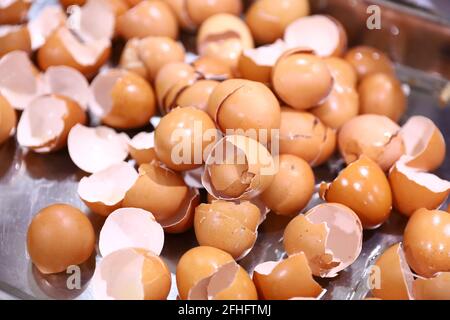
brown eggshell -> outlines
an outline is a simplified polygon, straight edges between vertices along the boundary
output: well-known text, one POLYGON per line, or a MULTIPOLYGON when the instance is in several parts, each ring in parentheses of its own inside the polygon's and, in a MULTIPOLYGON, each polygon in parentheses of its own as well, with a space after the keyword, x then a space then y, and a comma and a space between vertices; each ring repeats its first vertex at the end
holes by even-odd
POLYGON ((440 272, 450 272, 450 258, 448 254, 450 251, 450 235, 448 231, 450 227, 450 214, 444 211, 435 210, 419 209, 410 218, 404 232, 404 247, 406 259, 410 267, 419 275, 425 277, 430 278, 440 272))
POLYGON ((31 52, 31 42, 30 35, 26 27, 22 26, 0 26, 0 58, 6 54, 12 51, 16 50, 20 50, 29 53, 31 52))
POLYGON ((154 149, 154 132, 150 133, 145 132, 141 132, 132 138, 129 143, 129 149, 130 155, 136 162, 139 165, 152 162, 153 160, 157 160, 156 152, 154 149))
POLYGON ((178 36, 178 23, 176 18, 169 6, 164 1, 154 0, 150 1, 146 0, 140 2, 126 12, 117 18, 117 32, 123 37, 128 40, 132 38, 144 38, 150 36, 157 36, 168 37, 176 40, 178 36))
POLYGON ((385 171, 389 170, 392 166, 404 153, 404 144, 400 132, 400 127, 394 122, 385 116, 368 114, 369 115, 361 115, 353 118, 344 124, 339 132, 338 141, 339 150, 348 165, 358 159, 361 155, 365 155, 377 163, 385 171))
POLYGON ((181 90, 178 94, 178 96, 173 104, 174 105, 182 107, 194 107, 200 110, 207 112, 208 102, 210 96, 219 83, 218 81, 210 80, 199 80, 194 83, 190 86, 188 86, 181 90))
POLYGON ((188 196, 185 198, 180 210, 170 219, 164 221, 164 232, 172 234, 179 234, 185 232, 191 228, 194 224, 195 208, 200 204, 201 200, 199 190, 191 187, 189 190, 188 196))
POLYGON ((438 209, 442 203, 446 200, 450 193, 450 182, 442 179, 432 174, 421 172, 410 168, 404 165, 403 160, 400 160, 394 165, 389 174, 389 180, 392 190, 394 208, 403 215, 410 216, 417 210, 423 208, 430 210, 438 209))
POLYGON ((202 75, 206 79, 222 81, 233 78, 233 72, 229 66, 224 63, 221 60, 211 57, 204 56, 206 57, 200 57, 195 60, 192 64, 196 71, 202 75))
POLYGON ((441 132, 433 122, 432 120, 422 116, 412 116, 402 128, 401 133, 400 131, 405 147, 405 154, 412 158, 406 164, 407 166, 419 169, 425 171, 433 171, 441 166, 445 159, 446 149, 446 142, 441 132))
POLYGON ((72 5, 76 5, 81 6, 85 4, 86 2, 86 0, 59 0, 60 4, 65 8, 66 8, 72 5))
POLYGON ((288 105, 296 109, 303 110, 311 108, 323 102, 330 93, 333 86, 333 78, 325 62, 319 57, 301 50, 292 50, 281 56, 274 67, 272 75, 272 83, 275 91, 282 100, 288 105))
POLYGON ((10 104, 4 97, 0 95, 0 145, 8 139, 15 133, 15 129, 17 122, 17 116, 15 111, 10 104))
POLYGON ((271 210, 277 214, 290 216, 299 212, 308 204, 314 192, 315 182, 314 174, 309 164, 301 158, 291 155, 286 154, 279 156, 278 160, 273 161, 278 162, 279 169, 270 185, 261 195, 261 199, 271 210))
POLYGON ((372 288, 372 294, 376 297, 385 300, 412 300, 412 287, 414 279, 413 275, 406 262, 401 243, 397 243, 386 250, 382 254, 377 260, 374 266, 378 268, 380 279, 379 288, 372 288))
POLYGON ((139 54, 139 49, 141 40, 137 38, 133 38, 128 40, 125 45, 121 54, 119 63, 119 67, 135 73, 146 79, 150 77, 146 67, 139 54))
POLYGON ((450 300, 450 273, 448 272, 438 273, 434 278, 426 279, 418 278, 413 282, 413 286, 414 298, 418 300, 450 300))
POLYGON ((28 11, 33 1, 25 0, 17 0, 15 1, 7 1, 4 6, 3 3, 0 8, 0 25, 12 25, 21 23, 25 21, 27 17, 28 11))
POLYGON ((396 122, 398 122, 405 112, 407 107, 407 100, 400 83, 396 78, 390 75, 382 73, 376 73, 365 77, 362 79, 358 89, 360 100, 360 114, 377 114, 386 116, 396 122))
POLYGON ((336 148, 336 134, 334 130, 327 127, 316 117, 310 113, 295 110, 283 106, 281 114, 280 139, 280 154, 291 154, 303 159, 314 167, 322 164, 328 160, 334 152, 336 148))
POLYGON ((366 76, 376 73, 384 73, 390 75, 395 75, 395 71, 392 63, 388 56, 379 50, 375 48, 367 46, 358 46, 351 49, 346 53, 345 58, 355 69, 358 75, 358 81, 362 80, 366 76))
POLYGON ((94 230, 90 221, 81 211, 71 206, 64 204, 55 204, 41 210, 32 220, 27 233, 27 248, 31 259, 40 272, 47 274, 63 272, 68 267, 72 265, 78 265, 86 261, 91 255, 94 250, 95 244, 95 237, 94 230))
POLYGON ((359 159, 346 167, 331 184, 322 189, 322 197, 328 202, 336 202, 347 206, 355 212, 361 220, 362 224, 365 229, 372 229, 376 228, 386 221, 390 215, 392 207, 392 197, 390 185, 384 173, 378 165, 372 160, 363 154, 359 159))
POLYGON ((328 57, 323 59, 329 69, 336 84, 340 85, 342 87, 348 87, 355 88, 357 84, 358 78, 356 71, 352 65, 344 59, 337 57, 328 57))

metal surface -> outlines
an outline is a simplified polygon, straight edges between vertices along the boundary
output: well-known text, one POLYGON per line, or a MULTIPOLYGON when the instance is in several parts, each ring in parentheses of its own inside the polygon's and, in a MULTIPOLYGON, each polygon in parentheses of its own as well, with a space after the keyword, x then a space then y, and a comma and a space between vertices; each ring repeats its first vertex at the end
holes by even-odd
MULTIPOLYGON (((70 203, 87 213, 98 233, 103 221, 101 217, 92 214, 77 196, 77 185, 83 174, 71 161, 66 151, 48 155, 39 155, 19 148, 13 138, 6 143, 0 146, 0 292, 0 298, 39 299, 92 299, 89 281, 99 257, 94 256, 82 266, 83 286, 81 290, 68 290, 66 284, 68 274, 42 275, 32 265, 26 251, 26 232, 32 217, 42 208, 56 202, 70 203)), ((331 280, 318 280, 328 290, 324 299, 363 299, 368 291, 365 280, 367 269, 381 252, 390 245, 401 240, 406 219, 393 212, 389 221, 376 231, 365 231, 362 254, 353 265, 331 280)), ((443 132, 448 142, 450 142, 450 108, 440 108, 435 96, 435 88, 440 87, 442 79, 406 68, 399 68, 399 76, 412 84, 408 114, 405 119, 411 115, 420 114, 432 118, 443 132), (421 79, 420 83, 411 81, 411 78, 421 79)), ((257 243, 249 255, 240 262, 250 273, 258 263, 270 260, 280 260, 284 255, 282 244, 282 234, 288 219, 269 214, 267 219, 260 227, 257 243)), ((162 256, 167 262, 173 274, 180 256, 190 248, 196 246, 195 234, 191 231, 182 235, 167 235, 162 256)), ((315 170, 317 181, 330 181, 334 176, 336 165, 340 160, 335 160, 332 164, 315 170)), ((444 164, 437 173, 441 177, 450 180, 450 149, 444 164)), ((169 298, 176 298, 175 280, 169 298)), ((309 207, 319 201, 316 194, 309 207)))

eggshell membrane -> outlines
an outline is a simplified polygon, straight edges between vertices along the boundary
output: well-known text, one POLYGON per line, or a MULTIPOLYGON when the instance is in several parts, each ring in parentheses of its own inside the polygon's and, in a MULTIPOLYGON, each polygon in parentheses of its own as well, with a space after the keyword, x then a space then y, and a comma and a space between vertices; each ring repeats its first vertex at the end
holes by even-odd
POLYGON ((91 255, 95 247, 95 237, 94 230, 90 221, 80 210, 71 206, 64 204, 54 204, 41 210, 33 219, 28 227, 27 238, 27 247, 31 260, 41 273, 48 274, 63 272, 68 267, 72 265, 78 265, 86 261, 91 255))
POLYGON ((300 50, 295 49, 287 52, 279 58, 273 69, 272 78, 272 83, 275 91, 280 98, 291 107, 300 110, 310 109, 316 105, 322 103, 329 95, 333 87, 333 78, 327 66, 320 57, 313 55, 302 49, 300 50))
POLYGON ((147 132, 141 132, 136 135, 130 140, 129 145, 129 149, 130 155, 136 162, 139 165, 152 162, 153 160, 157 160, 156 153, 154 149, 154 132, 149 133, 147 132))
POLYGON ((146 250, 131 248, 126 248, 114 252, 103 258, 97 267, 92 279, 93 287, 93 295, 95 299, 100 300, 165 300, 170 292, 171 284, 171 274, 166 264, 161 258, 146 250))
POLYGON ((102 256, 106 256, 113 252, 126 248, 138 248, 147 250, 158 256, 161 252, 164 244, 164 232, 162 227, 155 219, 152 213, 138 208, 120 208, 111 213, 107 218, 100 232, 99 241, 99 251, 102 256))
POLYGON ((27 29, 23 26, 0 26, 0 58, 6 54, 15 50, 20 50, 29 53, 31 52, 31 42, 30 35, 27 29))
POLYGON ((382 254, 377 260, 374 266, 379 267, 380 277, 380 288, 373 288, 372 293, 374 296, 383 300, 412 300, 413 298, 412 292, 414 277, 406 261, 401 243, 397 243, 386 250, 382 254))
POLYGON ((0 95, 0 146, 4 142, 15 133, 15 129, 17 121, 17 116, 15 111, 9 103, 4 97, 0 95))
POLYGON ((138 3, 117 19, 117 29, 119 34, 124 38, 128 40, 132 38, 144 38, 148 36, 162 36, 174 39, 178 38, 178 23, 176 18, 169 7, 165 2, 157 0, 151 1, 142 1, 138 3))
POLYGON ((95 213, 103 216, 107 216, 114 211, 122 206, 122 202, 126 193, 133 185, 138 177, 138 173, 130 164, 123 162, 111 166, 103 170, 97 172, 88 177, 83 177, 80 181, 78 187, 78 194, 85 204, 95 213))
POLYGON ((441 166, 445 159, 446 149, 446 145, 445 140, 441 132, 431 120, 422 116, 412 116, 402 128, 400 133, 404 143, 406 155, 410 156, 411 160, 406 163, 407 166, 425 171, 433 171, 441 166))
POLYGON ((396 122, 399 121, 405 112, 407 107, 407 100, 400 83, 397 79, 392 76, 382 73, 377 73, 365 77, 361 82, 358 88, 360 99, 360 112, 363 114, 378 114, 386 116, 396 122))
POLYGON ((386 221, 390 215, 392 207, 392 197, 390 185, 384 173, 378 165, 371 159, 363 155, 357 160, 341 171, 337 178, 327 186, 323 185, 325 190, 321 190, 321 196, 328 202, 333 202, 342 204, 347 206, 355 212, 361 220, 362 224, 365 229, 372 229, 376 228, 386 221))
POLYGON ((336 148, 336 134, 334 130, 327 127, 316 117, 310 113, 295 110, 284 106, 281 110, 280 142, 280 154, 291 154, 303 159, 314 167, 322 164, 328 160, 334 152, 336 148))
POLYGON ((450 272, 442 272, 444 273, 439 273, 433 278, 427 279, 417 278, 413 283, 413 290, 415 299, 420 300, 450 300, 450 272))
POLYGON ((309 202, 314 192, 315 182, 314 174, 309 164, 301 158, 291 155, 279 155, 279 159, 274 161, 279 163, 279 169, 270 185, 261 195, 262 201, 276 214, 289 216, 300 212, 309 202))
POLYGON ((66 16, 62 10, 59 6, 50 5, 43 8, 36 17, 31 20, 26 26, 29 33, 31 44, 31 49, 36 50, 40 48, 44 44, 46 40, 54 31, 65 23, 66 23, 66 16))
POLYGON ((193 107, 186 107, 184 108, 176 108, 162 118, 155 131, 155 148, 158 158, 167 166, 173 170, 182 171, 193 169, 201 166, 209 150, 216 142, 217 136, 215 125, 207 113, 193 107), (179 151, 177 155, 180 159, 176 159, 177 163, 173 160, 173 153, 181 147, 184 148, 186 144, 190 144, 190 153, 185 156, 184 151, 182 160, 179 151), (179 128, 184 128, 182 133, 179 128), (175 133, 176 137, 172 137, 175 133))
POLYGON ((358 75, 358 80, 362 80, 366 76, 376 73, 383 73, 391 75, 395 75, 395 71, 392 63, 388 56, 379 50, 375 48, 367 46, 358 46, 351 49, 346 53, 345 58, 355 69, 358 75))
POLYGON ((358 159, 361 155, 365 155, 377 163, 385 171, 389 170, 400 157, 404 154, 405 148, 404 141, 400 133, 400 127, 394 122, 385 116, 369 114, 367 115, 361 115, 353 118, 344 124, 339 131, 338 140, 338 144, 340 152, 348 165, 358 159))
POLYGON ((218 81, 210 80, 200 80, 189 86, 188 86, 181 90, 174 104, 174 105, 182 107, 194 107, 198 109, 207 112, 208 100, 212 93, 219 83, 218 81))
POLYGON ((19 0, 15 1, 5 1, 0 8, 0 25, 7 24, 18 24, 26 20, 27 14, 32 2, 28 0, 19 0))
POLYGON ((18 142, 21 146, 30 148, 36 152, 44 153, 56 151, 66 146, 69 131, 77 124, 82 124, 86 123, 86 116, 84 112, 78 104, 72 100, 62 96, 52 95, 50 96, 41 96, 32 101, 23 112, 18 124, 17 131, 17 138, 18 142))
POLYGON ((271 139, 272 130, 280 128, 280 105, 274 94, 264 85, 258 82, 246 80, 231 79, 223 82, 215 88, 210 97, 208 104, 208 113, 215 121, 218 127, 225 133, 229 129, 246 131, 251 129, 253 133, 257 133, 255 138, 259 139, 259 130, 265 130, 267 134, 267 138, 271 139))
POLYGON ((284 40, 287 44, 289 48, 295 48, 300 47, 309 48, 314 51, 317 55, 322 57, 335 56, 341 56, 347 48, 347 35, 341 23, 332 17, 324 15, 314 15, 310 16, 302 17, 288 25, 284 32, 284 40))
POLYGON ((111 69, 104 73, 99 74, 93 81, 91 85, 91 96, 90 105, 93 112, 102 118, 102 122, 112 127, 124 129, 142 127, 146 125, 154 114, 156 110, 154 93, 152 87, 141 77, 131 72, 118 69, 111 69))
POLYGON ((205 171, 202 177, 202 184, 209 193, 218 199, 223 200, 228 200, 251 199, 259 195, 270 186, 277 168, 271 155, 266 148, 255 140, 245 136, 235 135, 231 135, 223 138, 214 146, 205 163, 205 171), (211 172, 212 166, 216 166, 215 171, 211 172), (229 158, 230 152, 233 158, 229 158))
POLYGON ((189 250, 181 257, 178 263, 176 271, 176 278, 179 295, 182 300, 186 300, 188 297, 191 290, 199 281, 212 275, 222 266, 230 262, 234 261, 233 257, 229 254, 219 249, 205 246, 200 246, 189 250))
POLYGON ((320 204, 308 211, 304 216, 300 215, 293 219, 288 225, 285 230, 284 237, 284 245, 286 252, 290 255, 304 252, 314 275, 328 278, 336 276, 338 272, 342 271, 349 266, 357 259, 361 252, 362 246, 362 226, 359 218, 352 210, 345 206, 334 203, 320 204))
POLYGON ((444 211, 435 210, 419 209, 410 218, 404 232, 404 247, 406 259, 410 267, 419 275, 425 277, 430 278, 441 272, 450 272, 450 258, 448 254, 450 251, 450 235, 448 231, 450 227, 450 214, 444 211))
POLYGON ((200 245, 216 247, 229 253, 236 259, 241 259, 250 251, 256 241, 257 235, 256 231, 261 215, 258 208, 249 202, 243 202, 239 204, 230 203, 223 201, 216 201, 211 204, 202 204, 195 209, 194 226, 197 240, 200 245))
MULTIPOLYGON (((112 2, 108 0, 87 0, 85 4, 80 8, 79 17, 79 24, 75 21, 74 23, 79 25, 72 26, 68 26, 85 42, 90 42, 102 39, 110 39, 114 36, 115 22, 115 14, 111 4, 112 2)), ((78 20, 78 17, 73 18, 78 20)))
POLYGON ((202 75, 206 79, 213 80, 222 81, 233 78, 233 72, 230 67, 218 59, 211 57, 203 56, 205 57, 200 57, 195 60, 192 64, 196 71, 202 75))
POLYGON ((258 291, 259 298, 265 300, 286 300, 296 298, 319 298, 325 290, 319 285, 313 278, 305 253, 301 252, 300 253, 290 256, 284 260, 276 262, 275 261, 265 262, 256 266, 253 275, 253 280, 258 291))
POLYGON ((124 133, 117 134, 114 130, 107 127, 101 126, 95 128, 91 128, 78 124, 73 127, 69 133, 67 142, 70 157, 76 166, 86 172, 92 173, 100 171, 107 168, 112 165, 119 163, 126 159, 128 155, 128 147, 129 137, 124 133))
POLYGON ((254 81, 256 81, 268 84, 271 82, 271 76, 273 68, 279 58, 287 49, 286 44, 281 39, 272 44, 252 49, 247 49, 242 52, 239 61, 239 73, 242 78, 254 81))
POLYGON ((253 2, 248 10, 245 19, 251 30, 256 42, 262 44, 266 44, 271 43, 282 37, 285 30, 288 25, 297 19, 309 15, 310 9, 308 1, 304 0, 283 0, 279 1, 263 0, 253 2))
POLYGON ((389 173, 389 181, 392 189, 394 208, 403 215, 410 216, 417 210, 423 208, 430 210, 438 209, 444 202, 450 194, 450 182, 446 180, 441 179, 435 175, 428 173, 422 172, 409 168, 404 163, 405 160, 400 159, 394 166, 389 173))

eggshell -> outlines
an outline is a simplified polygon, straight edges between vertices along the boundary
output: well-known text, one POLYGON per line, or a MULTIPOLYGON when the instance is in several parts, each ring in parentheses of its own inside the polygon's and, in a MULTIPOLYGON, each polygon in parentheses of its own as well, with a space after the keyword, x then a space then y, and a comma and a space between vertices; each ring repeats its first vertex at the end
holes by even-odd
POLYGON ((301 158, 291 155, 284 154, 274 161, 279 163, 279 169, 270 185, 261 195, 261 200, 276 214, 289 216, 300 212, 309 202, 314 192, 315 182, 314 174, 309 164, 301 158))
POLYGON ((6 141, 10 137, 15 133, 15 129, 17 122, 17 116, 15 111, 9 103, 4 97, 0 95, 0 145, 6 141))
POLYGON ((319 205, 311 209, 304 215, 299 215, 290 222, 285 229, 283 242, 285 250, 290 256, 301 252, 305 253, 312 271, 314 275, 328 278, 336 276, 338 272, 342 271, 349 266, 357 259, 361 252, 362 246, 362 228, 360 219, 352 210, 345 206, 333 203, 319 205))
POLYGON ((341 23, 330 16, 322 15, 311 15, 313 16, 302 17, 294 21, 288 25, 284 32, 284 40, 287 44, 289 48, 297 48, 299 47, 308 48, 314 51, 317 55, 322 57, 335 56, 341 56, 345 51, 347 47, 347 35, 341 23))
POLYGON ((88 177, 83 177, 80 181, 78 187, 78 195, 89 208, 89 209, 98 214, 103 216, 107 216, 115 210, 120 208, 126 193, 134 184, 138 177, 136 170, 129 164, 124 162, 123 162, 111 166, 103 170, 97 172, 88 177))
POLYGON ((255 140, 245 136, 237 135, 231 135, 223 138, 212 149, 205 163, 205 171, 202 177, 202 184, 211 195, 221 200, 228 200, 251 199, 256 197, 269 187, 277 170, 277 167, 269 151, 261 144, 255 140))
POLYGON ((348 165, 358 159, 361 155, 365 155, 374 161, 385 171, 389 170, 396 161, 403 155, 405 147, 400 132, 400 127, 394 122, 385 116, 369 114, 371 115, 361 115, 353 118, 344 124, 339 132, 338 139, 338 144, 340 152, 348 165))
POLYGON ((299 111, 289 108, 283 107, 281 113, 280 140, 280 153, 294 155, 303 159, 314 167, 322 164, 328 160, 334 152, 336 148, 336 135, 335 131, 327 127, 316 117, 310 113, 299 111))
POLYGON ((394 208, 399 212, 407 216, 411 216, 416 210, 423 208, 430 210, 438 209, 446 200, 450 193, 450 182, 442 179, 432 174, 419 171, 405 166, 403 158, 394 165, 389 174, 389 181, 392 189, 394 208))
POLYGON ((407 100, 400 83, 396 78, 390 75, 382 73, 377 73, 365 77, 362 80, 358 88, 360 99, 360 110, 361 114, 377 114, 386 116, 396 122, 398 122, 405 112, 407 107, 407 100))
POLYGON ((76 5, 81 6, 85 4, 86 2, 86 0, 59 0, 59 3, 65 8, 66 8, 72 5, 76 5))
POLYGON ((197 285, 198 282, 213 275, 222 266, 234 261, 233 257, 229 254, 219 249, 205 246, 200 246, 189 250, 181 257, 177 265, 176 274, 176 279, 179 295, 182 300, 186 300, 188 297, 192 288, 197 285))
POLYGON ((450 272, 450 258, 448 254, 450 251, 450 235, 448 231, 450 227, 450 214, 444 211, 435 210, 419 209, 410 218, 404 232, 404 248, 407 261, 410 267, 419 275, 425 277, 430 278, 441 272, 450 272))
POLYGON ((52 95, 50 96, 41 96, 32 101, 23 112, 18 124, 17 131, 17 139, 20 146, 29 148, 38 153, 46 153, 59 150, 66 146, 69 131, 76 125, 86 123, 86 116, 83 110, 77 103, 70 99, 62 96, 52 95))
POLYGON ((27 244, 28 252, 32 261, 39 271, 45 274, 49 274, 62 272, 72 265, 78 265, 86 261, 91 255, 95 247, 95 237, 94 230, 90 221, 80 210, 69 205, 63 204, 54 204, 43 209, 34 217, 29 226, 27 234, 27 244))
POLYGON ((117 19, 117 32, 123 37, 128 40, 132 38, 144 38, 148 36, 159 36, 168 37, 174 39, 178 38, 178 23, 176 18, 167 4, 163 1, 155 0, 149 1, 145 0, 138 3, 117 19))
POLYGON ((333 78, 326 64, 321 58, 314 55, 303 50, 293 50, 287 52, 279 58, 273 69, 272 78, 272 83, 275 91, 280 98, 288 105, 296 109, 303 110, 311 108, 325 101, 333 87, 333 78))
POLYGON ((198 81, 189 86, 187 86, 180 91, 176 99, 172 105, 176 106, 185 107, 194 107, 200 110, 207 112, 208 102, 211 95, 215 88, 219 85, 219 81, 209 80, 198 80, 198 81))
POLYGON ((164 222, 164 232, 172 234, 179 234, 187 231, 194 225, 195 208, 200 204, 201 200, 200 194, 198 189, 190 187, 189 190, 188 196, 185 198, 181 208, 176 215, 169 219, 164 222))
POLYGON ((28 11, 33 1, 27 0, 5 0, 0 6, 0 25, 7 24, 18 24, 23 22, 26 20, 28 11))
POLYGON ((173 170, 182 171, 193 169, 202 166, 210 147, 216 142, 217 136, 215 125, 207 113, 193 107, 186 107, 173 109, 172 111, 162 118, 155 131, 155 148, 158 158, 166 165, 173 170))
POLYGON ((234 79, 224 81, 215 88, 210 97, 207 112, 224 134, 229 130, 241 130, 246 134, 253 134, 252 138, 260 139, 261 132, 267 134, 267 140, 271 138, 274 129, 280 128, 280 105, 274 94, 264 85, 258 82, 238 79, 234 79))
POLYGON ((413 298, 412 292, 414 277, 406 261, 401 243, 397 243, 386 250, 382 254, 377 260, 374 266, 379 268, 380 284, 379 288, 372 289, 372 294, 376 297, 385 300, 412 300, 413 298))
POLYGON ((148 124, 150 118, 154 115, 156 110, 155 103, 155 98, 152 87, 142 78, 134 73, 118 69, 111 69, 103 73, 100 73, 93 81, 90 88, 91 93, 90 100, 90 110, 95 114, 101 118, 103 123, 115 128, 126 129, 142 127, 148 124))
POLYGON ((26 27, 13 25, 13 26, 0 26, 0 58, 6 54, 15 50, 20 50, 29 53, 31 52, 31 42, 30 35, 26 27))
POLYGON ((126 159, 128 155, 128 147, 129 137, 124 133, 117 134, 113 129, 103 126, 92 128, 77 124, 69 132, 67 143, 70 157, 76 166, 85 171, 91 173, 97 172, 107 168, 112 165, 119 163, 126 159))
POLYGON ((301 252, 290 256, 284 260, 278 262, 272 261, 263 263, 256 266, 253 275, 253 280, 258 291, 259 298, 266 300, 286 300, 294 298, 318 298, 326 291, 313 279, 306 255, 301 252))
POLYGON ((31 43, 31 49, 36 50, 40 48, 45 42, 48 37, 56 30, 61 26, 63 26, 67 21, 66 15, 63 11, 59 6, 50 5, 45 7, 26 25, 31 43))
POLYGON ((138 208, 125 208, 114 210, 107 218, 100 232, 99 239, 99 250, 101 255, 105 257, 113 252, 126 248, 135 248, 144 249, 149 251, 156 255, 161 253, 164 243, 164 234, 162 226, 156 221, 152 213, 138 208))
POLYGON ((126 248, 111 253, 102 259, 96 269, 92 279, 93 289, 93 295, 95 299, 102 300, 162 300, 166 299, 170 291, 171 285, 171 274, 166 264, 161 258, 146 250, 131 248, 126 248))
POLYGON ((141 132, 134 136, 129 142, 129 149, 130 155, 136 162, 139 165, 152 162, 152 161, 157 159, 155 150, 154 149, 154 132, 149 133, 147 132, 141 132))
POLYGON ((358 160, 352 163, 339 173, 338 177, 328 185, 324 184, 321 187, 321 196, 328 202, 333 202, 342 204, 347 206, 355 212, 361 220, 362 224, 365 229, 373 229, 378 227, 382 224, 389 218, 392 207, 392 198, 390 185, 384 173, 378 165, 372 160, 363 154, 358 160))
POLYGON ((417 278, 413 283, 413 290, 415 299, 420 300, 450 300, 450 272, 442 272, 444 273, 439 273, 433 278, 427 279, 417 278))
POLYGON ((433 122, 432 120, 422 116, 412 116, 402 128, 400 133, 405 146, 405 153, 412 159, 406 163, 407 166, 419 169, 425 171, 433 171, 441 166, 445 159, 446 149, 446 145, 445 140, 441 132, 433 122))
POLYGON ((366 76, 376 73, 384 73, 390 75, 395 75, 395 71, 392 63, 388 56, 381 51, 375 48, 367 46, 358 46, 351 49, 346 53, 345 58, 355 69, 358 75, 358 81, 362 80, 366 76))
POLYGON ((205 57, 200 57, 195 60, 192 64, 196 71, 202 75, 206 79, 213 80, 222 81, 233 78, 233 72, 230 67, 218 59, 211 57, 203 56, 205 57))
POLYGON ((342 58, 336 57, 328 57, 323 60, 329 69, 336 84, 342 87, 347 87, 356 88, 358 77, 356 71, 353 66, 349 62, 342 58))

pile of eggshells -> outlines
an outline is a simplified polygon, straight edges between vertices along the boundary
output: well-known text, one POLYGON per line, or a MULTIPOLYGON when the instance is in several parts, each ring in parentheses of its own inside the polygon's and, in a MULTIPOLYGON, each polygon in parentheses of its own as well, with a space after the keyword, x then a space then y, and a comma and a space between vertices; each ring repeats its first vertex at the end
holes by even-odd
MULTIPOLYGON (((376 262, 381 271, 381 287, 372 291, 374 297, 384 299, 450 299, 450 213, 438 210, 450 193, 450 183, 431 173, 445 161, 445 139, 432 120, 418 115, 404 120, 408 99, 387 55, 371 47, 347 48, 346 32, 340 22, 327 15, 311 15, 307 0, 254 0, 245 13, 240 0, 63 0, 60 6, 47 6, 30 21, 26 16, 33 0, 1 0, 0 9, 0 143, 15 135, 20 146, 32 152, 49 153, 66 148, 74 164, 88 174, 78 184, 78 195, 91 211, 106 218, 98 239, 98 252, 102 257, 92 279, 94 296, 99 299, 167 299, 172 283, 171 272, 161 256, 165 233, 182 233, 193 227, 199 246, 187 251, 180 259, 175 273, 179 299, 320 299, 326 290, 315 280, 335 277, 357 259, 362 249, 363 230, 379 228, 394 211, 409 217, 402 242, 385 251, 376 262), (258 237, 258 228, 268 213, 292 217, 284 232, 285 260, 260 263, 251 276, 237 262, 250 252, 258 237), (347 165, 332 182, 322 182, 316 190, 313 168, 326 163, 337 152, 347 165), (179 163, 170 157, 178 142, 171 137, 176 128, 184 128, 184 138, 205 157, 179 163), (279 130, 279 156, 255 137, 226 133, 230 130, 279 130), (215 162, 217 156, 226 145, 244 157, 244 164, 215 162), (187 51, 179 39, 180 30, 185 34, 196 34, 196 59, 187 59, 187 51), (144 128, 151 122, 157 128, 152 132, 143 131, 130 138, 126 131, 144 128), (112 48, 124 43, 117 65, 111 62, 112 48), (303 212, 316 191, 324 202, 303 212), (216 132, 198 140, 195 123, 201 123, 201 132, 216 132), (198 189, 207 189, 208 201, 203 202, 198 189), (278 171, 265 170, 278 162, 278 171)), ((55 204, 41 210, 30 223, 27 239, 28 251, 35 266, 44 274, 64 272, 68 266, 81 264, 93 254, 97 238, 88 217, 78 209, 65 204, 55 204)))

